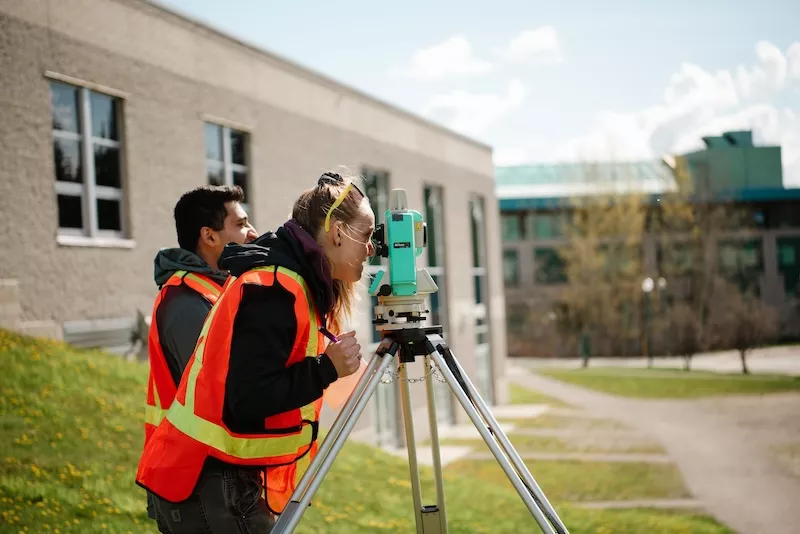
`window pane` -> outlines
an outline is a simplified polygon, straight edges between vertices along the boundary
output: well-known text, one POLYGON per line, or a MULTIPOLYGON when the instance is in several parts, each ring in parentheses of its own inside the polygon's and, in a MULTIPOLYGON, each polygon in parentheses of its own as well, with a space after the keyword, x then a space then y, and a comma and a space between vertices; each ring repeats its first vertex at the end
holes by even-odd
POLYGON ((211 185, 223 185, 224 179, 223 170, 221 166, 208 164, 207 167, 207 171, 208 183, 211 185))
POLYGON ((59 195, 57 196, 59 228, 72 228, 83 229, 82 210, 82 200, 80 196, 59 195))
POLYGON ((78 110, 78 91, 76 87, 52 81, 51 86, 52 126, 54 130, 58 130, 79 133, 78 110))
POLYGON ((233 174, 233 184, 241 187, 245 194, 245 202, 249 198, 248 194, 247 181, 247 175, 246 173, 234 171, 233 174))
POLYGON ((506 286, 514 286, 518 285, 519 279, 519 275, 518 254, 516 250, 507 250, 503 252, 504 279, 506 286))
POLYGON ((552 284, 565 283, 567 280, 566 267, 564 261, 555 249, 536 249, 534 254, 536 269, 536 282, 542 284, 552 284))
POLYGON ((208 123, 205 123, 204 127, 205 133, 206 158, 212 160, 219 161, 223 161, 222 142, 222 129, 220 126, 208 123))
POLYGON ((231 130, 231 152, 232 162, 235 164, 246 165, 246 142, 247 136, 245 133, 231 130))
POLYGON ((484 285, 483 275, 474 275, 473 278, 474 278, 475 302, 476 304, 480 304, 484 302, 484 290, 483 283, 484 285))
POLYGON ((69 140, 54 138, 54 162, 56 178, 59 181, 82 183, 82 167, 81 146, 80 141, 69 140))
POLYGON ((97 206, 98 228, 101 230, 110 230, 121 231, 121 222, 120 205, 119 201, 115 200, 98 199, 97 206))
POLYGON ((517 241, 521 239, 520 224, 520 220, 518 214, 507 214, 501 216, 501 229, 502 239, 505 241, 517 241))
POLYGON ((119 156, 119 150, 116 148, 112 148, 101 146, 94 146, 94 153, 95 173, 96 177, 95 182, 97 185, 121 188, 119 156))
POLYGON ((117 121, 117 102, 115 98, 99 93, 91 92, 90 97, 92 129, 92 136, 97 137, 114 140, 118 140, 117 121))

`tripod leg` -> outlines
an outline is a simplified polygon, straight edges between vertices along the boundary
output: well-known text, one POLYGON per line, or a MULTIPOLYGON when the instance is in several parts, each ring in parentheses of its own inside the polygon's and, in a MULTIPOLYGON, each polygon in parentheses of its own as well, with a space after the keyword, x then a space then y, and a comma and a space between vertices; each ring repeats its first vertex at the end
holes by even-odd
MULTIPOLYGON (((439 521, 439 529, 442 534, 447 534, 447 526, 441 456, 439 444, 438 425, 438 420, 436 410, 434 384, 431 376, 426 381, 430 434, 434 475, 439 521)), ((432 359, 427 355, 424 360, 426 370, 431 368, 432 359)))
POLYGON ((289 533, 293 532, 340 450, 374 392, 384 372, 394 360, 394 356, 398 348, 394 342, 385 354, 376 353, 354 391, 341 411, 328 435, 320 446, 314 459, 309 466, 288 503, 271 532, 275 534, 289 533))
POLYGON ((446 365, 454 370, 460 380, 462 387, 466 387, 471 402, 479 412, 500 443, 500 445, 514 466, 527 487, 539 504, 559 534, 568 534, 568 530, 563 523, 539 486, 494 417, 489 408, 483 400, 460 364, 445 341, 439 336, 434 336, 439 338, 438 342, 434 343, 435 347, 443 352, 442 356, 446 365))
POLYGON ((417 534, 424 534, 422 519, 421 488, 417 459, 415 438, 413 424, 413 415, 411 406, 406 365, 402 363, 399 366, 399 376, 402 404, 406 444, 408 454, 413 504, 417 529, 417 534))
MULTIPOLYGON (((473 399, 480 398, 476 391, 471 391, 463 386, 459 378, 466 381, 466 376, 463 372, 458 379, 438 350, 438 346, 446 345, 443 339, 437 335, 432 335, 428 337, 433 349, 431 355, 452 390, 507 476, 525 504, 539 525, 544 534, 555 534, 553 527, 538 506, 533 494, 524 483, 499 446, 492 437, 488 428, 473 403, 473 399)), ((501 428, 491 429, 495 435, 503 433, 501 428)))

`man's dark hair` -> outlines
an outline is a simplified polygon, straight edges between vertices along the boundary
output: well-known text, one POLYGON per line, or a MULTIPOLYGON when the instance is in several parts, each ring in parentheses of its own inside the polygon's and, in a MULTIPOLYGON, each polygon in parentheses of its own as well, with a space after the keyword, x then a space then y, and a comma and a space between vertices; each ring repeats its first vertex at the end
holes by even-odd
POLYGON ((217 231, 222 230, 227 212, 225 204, 232 201, 243 202, 244 194, 240 186, 223 186, 203 185, 183 194, 175 206, 174 215, 179 246, 195 254, 202 227, 209 227, 217 231))

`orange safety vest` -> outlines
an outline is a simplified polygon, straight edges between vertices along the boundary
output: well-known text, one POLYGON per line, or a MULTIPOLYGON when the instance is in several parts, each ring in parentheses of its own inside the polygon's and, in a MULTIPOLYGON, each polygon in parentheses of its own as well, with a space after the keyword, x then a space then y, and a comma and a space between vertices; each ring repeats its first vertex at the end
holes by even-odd
POLYGON ((322 397, 302 407, 265 418, 263 434, 234 434, 222 421, 233 325, 240 303, 244 284, 270 286, 277 282, 294 295, 297 327, 294 347, 286 362, 286 367, 319 354, 325 339, 319 330, 321 319, 305 282, 298 274, 284 267, 267 266, 252 269, 228 284, 207 318, 194 353, 183 375, 175 399, 164 418, 146 445, 139 464, 136 479, 138 484, 169 501, 181 502, 190 496, 197 482, 206 459, 210 457, 236 465, 262 466, 266 468, 266 501, 272 512, 282 512, 302 474, 316 453, 319 418, 322 405, 322 397))
POLYGON ((174 273, 162 287, 155 300, 151 317, 148 339, 150 370, 145 411, 145 444, 149 440, 156 428, 167 412, 175 396, 177 388, 167 364, 159 337, 157 321, 157 310, 165 295, 168 288, 183 284, 195 291, 208 301, 212 306, 217 301, 222 289, 214 280, 204 275, 180 270, 174 273))

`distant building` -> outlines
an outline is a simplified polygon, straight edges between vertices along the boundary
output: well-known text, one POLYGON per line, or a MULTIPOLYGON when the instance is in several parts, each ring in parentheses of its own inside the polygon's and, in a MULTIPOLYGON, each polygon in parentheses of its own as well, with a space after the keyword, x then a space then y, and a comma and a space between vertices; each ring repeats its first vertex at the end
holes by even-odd
MULTIPOLYGON (((78 345, 125 348, 138 312, 149 315, 155 294, 153 259, 160 247, 177 246, 172 210, 180 194, 201 184, 239 184, 245 189, 247 209, 259 232, 275 228, 289 216, 293 202, 302 189, 314 186, 321 173, 342 165, 365 176, 367 192, 380 222, 392 188, 405 188, 410 208, 422 211, 428 222, 430 245, 418 262, 435 276, 441 291, 431 299, 432 320, 442 324, 455 352, 488 402, 504 400, 505 331, 500 242, 491 148, 457 134, 155 4, 140 0, 96 0, 85 2, 0 1, 0 251, 0 326, 60 338, 78 345)), ((362 424, 375 432, 382 444, 397 444, 403 437, 397 387, 383 385, 362 424)), ((355 320, 366 353, 376 347, 369 296, 365 292, 355 320)), ((452 423, 461 412, 454 399, 438 386, 441 421, 452 423)), ((415 402, 424 399, 424 387, 414 387, 415 402)), ((415 364, 409 373, 412 378, 423 373, 415 364)))
MULTIPOLYGON (((504 273, 508 314, 509 356, 543 356, 574 355, 579 347, 566 347, 554 338, 553 311, 568 280, 557 248, 565 244, 563 223, 568 215, 572 199, 612 192, 619 180, 645 196, 647 205, 654 209, 662 195, 675 186, 673 171, 663 160, 619 163, 534 165, 497 168, 496 172, 497 192, 500 202, 504 273)), ((780 146, 753 146, 751 131, 740 131, 704 138, 705 148, 675 158, 686 163, 699 200, 731 204, 739 215, 741 224, 736 228, 727 228, 719 235, 713 255, 716 259, 715 268, 727 278, 747 283, 769 304, 781 310, 785 318, 794 315, 800 280, 800 189, 784 188, 780 146)), ((645 234, 641 252, 644 272, 657 279, 664 254, 656 234, 645 234)), ((796 324, 783 331, 787 338, 800 337, 796 324)), ((632 343, 631 354, 638 354, 639 345, 632 343)))

